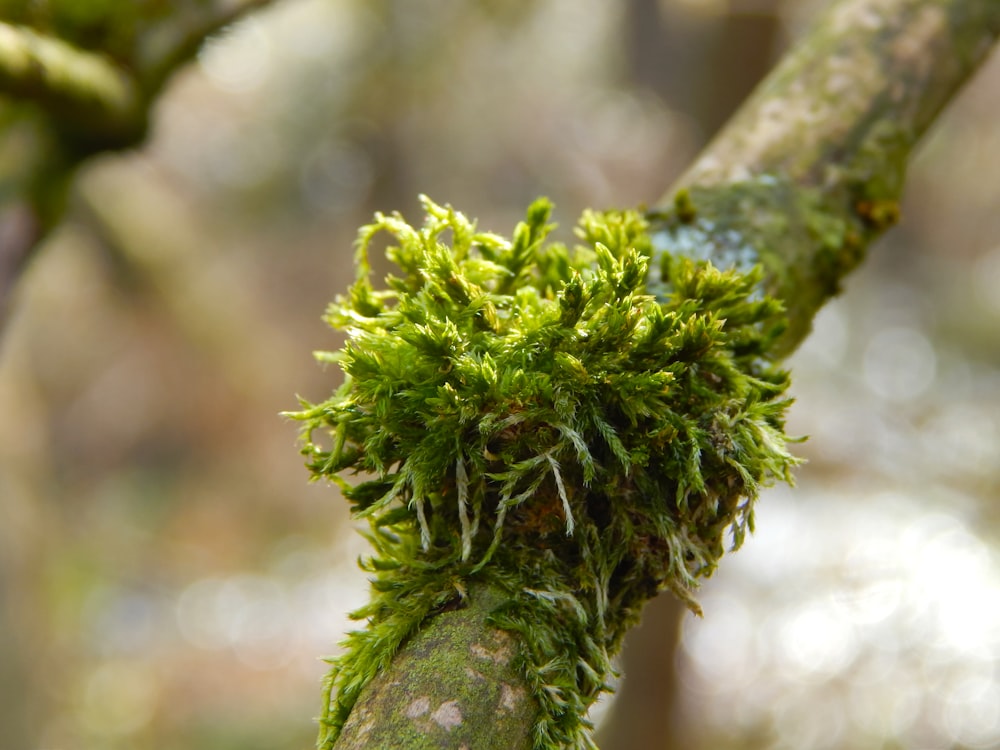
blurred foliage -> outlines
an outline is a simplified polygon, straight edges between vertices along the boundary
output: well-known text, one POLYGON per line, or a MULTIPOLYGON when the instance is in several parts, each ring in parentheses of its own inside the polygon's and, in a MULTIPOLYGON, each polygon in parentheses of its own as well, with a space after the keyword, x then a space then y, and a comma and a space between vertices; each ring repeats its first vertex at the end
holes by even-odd
POLYGON ((112 0, 89 0, 83 3, 70 0, 52 0, 39 2, 35 0, 0 0, 0 18, 9 23, 25 25, 66 40, 86 49, 97 50, 120 61, 127 61, 131 53, 136 30, 141 21, 164 17, 169 11, 169 3, 147 0, 139 2, 119 3, 112 0))
MULTIPOLYGON (((294 428, 276 415, 295 406, 293 392, 320 400, 334 376, 315 367, 309 352, 341 345, 319 321, 327 300, 349 285, 353 234, 378 209, 416 213, 419 191, 463 206, 487 229, 510 226, 531 197, 547 193, 565 217, 589 207, 626 207, 656 200, 704 137, 684 85, 635 84, 638 38, 625 35, 633 4, 600 0, 446 1, 286 0, 219 36, 170 87, 156 109, 149 146, 88 165, 73 190, 68 216, 23 277, 0 356, 0 722, 9 748, 302 748, 313 741, 322 667, 367 587, 353 560, 360 551, 335 488, 305 484, 294 428)), ((873 253, 792 364, 798 397, 788 430, 811 435, 795 496, 762 496, 758 532, 705 588, 706 620, 686 622, 677 715, 686 747, 811 748, 997 744, 997 625, 996 496, 1000 488, 1000 214, 1000 136, 996 127, 1000 67, 995 59, 941 121, 912 169, 902 223, 873 253), (858 571, 874 566, 884 589, 858 587, 858 571), (806 636, 832 632, 824 651, 806 636)), ((698 95, 721 93, 733 72, 704 62, 728 16, 725 3, 662 1, 653 10, 699 33, 673 40, 669 51, 690 62, 665 67, 667 77, 709 76, 698 95)), ((4 164, 13 164, 37 133, 29 121, 3 140, 4 164)), ((781 24, 798 25, 803 5, 778 7, 781 24)))

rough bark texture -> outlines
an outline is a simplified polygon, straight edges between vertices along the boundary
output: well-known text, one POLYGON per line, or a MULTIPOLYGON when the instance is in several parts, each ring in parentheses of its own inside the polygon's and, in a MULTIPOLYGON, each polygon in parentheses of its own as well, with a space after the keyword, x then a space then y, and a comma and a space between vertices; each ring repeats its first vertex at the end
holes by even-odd
POLYGON ((720 263, 747 266, 762 261, 768 272, 768 291, 787 302, 790 327, 783 343, 789 351, 808 333, 812 316, 826 300, 838 292, 841 279, 861 261, 868 244, 899 219, 898 203, 911 150, 945 105, 988 54, 1000 32, 1000 4, 994 0, 842 0, 832 5, 804 42, 783 60, 663 200, 663 204, 677 203, 667 223, 667 240, 682 252, 690 247, 720 263))
POLYGON ((510 635, 489 625, 486 618, 502 601, 501 594, 492 588, 472 587, 466 607, 437 615, 432 626, 423 630, 394 659, 389 669, 374 678, 356 705, 335 747, 339 750, 361 750, 365 748, 405 748, 409 750, 429 750, 433 748, 467 748, 471 750, 526 750, 532 747, 531 727, 538 710, 516 666, 517 644, 510 635))
MULTIPOLYGON (((765 265, 769 291, 787 302, 790 327, 783 340, 789 351, 808 333, 813 314, 838 290, 841 278, 859 263, 868 244, 896 221, 906 162, 916 141, 986 56, 1000 31, 1000 3, 995 0, 840 0, 771 75, 663 200, 662 241, 678 252, 710 258, 719 265, 765 265)), ((472 590, 468 609, 439 615, 399 654, 389 669, 367 685, 336 747, 457 748, 531 748, 530 723, 537 711, 506 657, 501 665, 479 654, 513 653, 514 645, 486 622, 493 593, 472 590), (502 710, 504 695, 516 696, 516 709, 502 710)))

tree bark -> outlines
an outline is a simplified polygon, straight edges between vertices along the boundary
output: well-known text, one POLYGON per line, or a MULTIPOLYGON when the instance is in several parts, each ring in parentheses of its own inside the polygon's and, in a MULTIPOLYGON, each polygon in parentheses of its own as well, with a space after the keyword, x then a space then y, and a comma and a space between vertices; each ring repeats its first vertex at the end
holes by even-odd
POLYGON ((907 162, 918 140, 992 48, 1000 31, 1000 4, 992 0, 842 0, 833 4, 809 34, 767 78, 660 203, 681 202, 666 225, 674 248, 697 247, 718 264, 747 266, 762 262, 767 271, 767 291, 787 303, 789 327, 784 348, 788 352, 807 335, 814 312, 839 291, 841 279, 861 261, 868 245, 897 220, 907 162))
POLYGON ((501 592, 484 587, 474 587, 469 591, 468 606, 436 615, 432 627, 425 628, 399 653, 388 669, 374 677, 353 710, 334 748, 341 750, 396 747, 411 750, 431 750, 435 748, 475 748, 483 750, 527 750, 533 746, 531 729, 538 710, 516 665, 517 644, 511 635, 488 624, 488 616, 503 600, 501 592))
MULTIPOLYGON (((1000 30, 1000 4, 994 0, 839 0, 775 70, 662 201, 658 241, 673 252, 708 258, 721 266, 765 265, 767 290, 785 302, 789 318, 783 351, 791 351, 807 334, 814 314, 838 289, 842 278, 860 262, 868 245, 896 220, 907 159, 920 136, 989 52, 1000 30)), ((506 656, 479 699, 485 710, 469 721, 463 710, 443 710, 459 694, 452 678, 464 671, 466 686, 476 684, 486 660, 478 654, 516 647, 488 622, 492 591, 471 589, 467 611, 444 613, 430 619, 420 634, 403 646, 390 668, 367 684, 335 747, 466 748, 532 748, 530 725, 538 712, 526 683, 510 672, 506 656), (525 725, 511 726, 512 713, 498 710, 505 690, 518 697, 516 714, 525 725), (444 729, 460 715, 469 734, 444 729)))

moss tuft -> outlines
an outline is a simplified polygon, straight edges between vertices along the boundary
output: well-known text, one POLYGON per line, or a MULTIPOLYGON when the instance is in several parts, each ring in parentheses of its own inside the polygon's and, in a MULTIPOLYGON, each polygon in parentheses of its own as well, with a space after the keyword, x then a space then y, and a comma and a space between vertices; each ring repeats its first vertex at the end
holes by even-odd
POLYGON ((330 399, 291 415, 304 423, 304 454, 313 477, 329 477, 340 485, 356 516, 369 519, 375 555, 365 564, 374 575, 372 602, 357 614, 369 627, 348 637, 346 654, 333 662, 322 720, 321 747, 331 747, 361 690, 435 611, 458 605, 473 582, 504 590, 508 599, 493 614, 492 623, 521 637, 520 667, 542 710, 535 731, 536 748, 592 747, 584 715, 611 673, 610 658, 647 598, 668 587, 694 609, 698 578, 712 574, 730 538, 736 548, 753 525, 753 502, 762 483, 788 477, 794 463, 783 430, 788 377, 768 360, 782 307, 760 293, 760 269, 743 274, 653 250, 644 217, 635 211, 584 212, 576 230, 577 246, 549 242, 551 205, 544 198, 533 203, 509 240, 480 230, 462 214, 424 198, 425 223, 413 228, 399 214, 379 215, 358 233, 358 281, 327 310, 326 321, 349 335, 341 352, 320 356, 338 361, 347 378, 330 399), (399 269, 377 289, 370 280, 369 247, 380 232, 393 239, 386 253, 399 269), (650 265, 657 266, 656 297, 646 287, 650 265), (332 449, 321 447, 316 433, 332 436, 332 449), (345 481, 344 473, 361 475, 357 484, 345 481))

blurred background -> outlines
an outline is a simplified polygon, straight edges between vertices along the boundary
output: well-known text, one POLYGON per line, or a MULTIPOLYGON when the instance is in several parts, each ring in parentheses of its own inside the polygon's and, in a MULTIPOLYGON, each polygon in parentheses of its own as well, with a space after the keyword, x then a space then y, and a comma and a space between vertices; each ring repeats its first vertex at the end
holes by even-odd
MULTIPOLYGON (((94 160, 79 174, 68 218, 23 276, 0 355, 0 744, 11 750, 301 749, 313 745, 323 655, 332 655, 368 585, 354 562, 365 550, 334 487, 309 483, 297 450, 296 425, 278 416, 304 397, 321 400, 339 381, 338 371, 317 366, 310 353, 341 345, 319 319, 327 302, 351 281, 353 233, 377 210, 399 210, 416 222, 421 191, 479 218, 481 228, 507 233, 534 196, 552 197, 565 240, 581 209, 654 203, 816 10, 816 3, 770 0, 282 0, 219 35, 171 85, 157 107, 151 141, 137 152, 94 160)), ((603 748, 1000 748, 1000 210, 1000 58, 995 56, 939 121, 912 167, 902 219, 817 321, 815 333, 791 361, 797 398, 789 430, 809 436, 796 489, 774 488, 758 504, 758 533, 702 587, 703 621, 658 601, 625 650, 620 700, 599 706, 603 748)))

